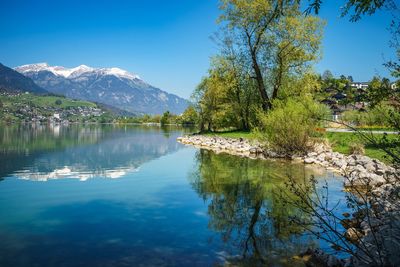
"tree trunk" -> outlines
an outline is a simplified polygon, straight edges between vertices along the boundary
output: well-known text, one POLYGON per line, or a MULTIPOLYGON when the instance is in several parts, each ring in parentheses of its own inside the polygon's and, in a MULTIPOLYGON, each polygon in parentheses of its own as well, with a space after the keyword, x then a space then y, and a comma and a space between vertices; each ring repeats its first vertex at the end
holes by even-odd
POLYGON ((279 53, 278 56, 278 71, 274 86, 273 90, 272 99, 273 99, 277 98, 279 89, 280 89, 282 83, 282 79, 284 70, 283 61, 283 60, 279 53))
POLYGON ((260 95, 262 102, 262 107, 264 111, 268 111, 271 107, 271 103, 266 91, 261 71, 256 58, 255 52, 251 52, 253 67, 256 77, 257 85, 260 95))

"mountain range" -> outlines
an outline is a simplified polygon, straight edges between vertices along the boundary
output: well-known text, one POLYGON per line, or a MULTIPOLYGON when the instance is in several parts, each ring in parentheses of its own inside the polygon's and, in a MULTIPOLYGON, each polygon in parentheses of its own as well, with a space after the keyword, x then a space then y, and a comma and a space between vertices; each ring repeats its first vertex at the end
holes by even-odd
POLYGON ((185 110, 189 103, 187 100, 173 94, 168 93, 149 84, 144 81, 137 75, 119 68, 95 68, 83 65, 73 68, 68 68, 60 66, 51 66, 46 63, 40 63, 20 66, 13 69, 33 80, 36 85, 52 93, 64 95, 69 98, 86 100, 101 103, 124 110, 135 113, 160 114, 168 110, 173 113, 180 114, 185 110))

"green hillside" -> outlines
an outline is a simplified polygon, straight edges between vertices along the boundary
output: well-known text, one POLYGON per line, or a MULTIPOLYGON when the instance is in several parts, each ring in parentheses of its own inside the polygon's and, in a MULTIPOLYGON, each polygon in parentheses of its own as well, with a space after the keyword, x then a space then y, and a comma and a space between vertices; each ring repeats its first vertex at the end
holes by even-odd
POLYGON ((74 122, 108 122, 113 119, 113 115, 109 112, 104 110, 94 103, 86 101, 69 99, 62 96, 57 96, 51 95, 43 96, 26 93, 20 94, 0 93, 0 121, 13 122, 23 121, 28 122, 47 122, 52 121, 59 122, 63 121, 74 122))

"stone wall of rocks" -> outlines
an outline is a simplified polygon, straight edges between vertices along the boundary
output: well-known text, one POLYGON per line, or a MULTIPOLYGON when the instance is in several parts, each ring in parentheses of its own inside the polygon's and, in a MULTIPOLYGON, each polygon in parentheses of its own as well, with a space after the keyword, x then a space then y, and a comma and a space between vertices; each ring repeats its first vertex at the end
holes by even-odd
POLYGON ((183 144, 191 145, 200 148, 214 151, 217 153, 223 153, 254 158, 264 158, 265 152, 260 143, 246 139, 240 138, 225 138, 213 136, 191 135, 186 135, 188 136, 178 137, 177 141, 183 144))

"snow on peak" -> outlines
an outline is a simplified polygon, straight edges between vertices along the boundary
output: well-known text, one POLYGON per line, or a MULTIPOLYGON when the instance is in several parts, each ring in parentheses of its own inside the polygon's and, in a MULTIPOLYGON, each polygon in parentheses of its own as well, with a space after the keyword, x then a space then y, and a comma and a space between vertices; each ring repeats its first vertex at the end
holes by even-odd
POLYGON ((22 72, 36 71, 45 70, 49 67, 47 63, 38 63, 34 64, 29 64, 20 66, 15 68, 17 71, 22 72))
POLYGON ((60 66, 50 66, 46 63, 37 63, 33 64, 23 65, 15 68, 18 72, 23 73, 32 72, 47 71, 51 72, 55 75, 60 76, 67 78, 75 78, 85 73, 92 72, 103 75, 111 75, 116 76, 121 78, 134 79, 141 79, 138 75, 134 74, 122 69, 114 67, 110 68, 93 68, 86 65, 82 65, 72 68, 67 68, 60 66))
POLYGON ((95 71, 93 70, 95 69, 85 65, 80 65, 80 66, 70 69, 71 72, 70 73, 68 76, 69 77, 77 77, 84 73, 89 72, 95 71))
POLYGON ((131 73, 125 70, 119 68, 113 67, 111 68, 104 68, 99 70, 103 72, 103 74, 108 75, 113 75, 119 77, 131 79, 139 79, 141 78, 137 75, 131 73))
MULTIPOLYGON (((42 63, 32 64, 37 66, 40 67, 48 67, 49 66, 48 63, 44 62, 42 63)), ((26 65, 24 66, 28 66, 30 65, 26 65)))
POLYGON ((49 71, 56 75, 65 76, 63 77, 68 77, 70 73, 70 69, 65 68, 61 66, 50 66, 46 63, 38 63, 34 64, 30 64, 17 67, 14 69, 22 73, 30 72, 49 71))

